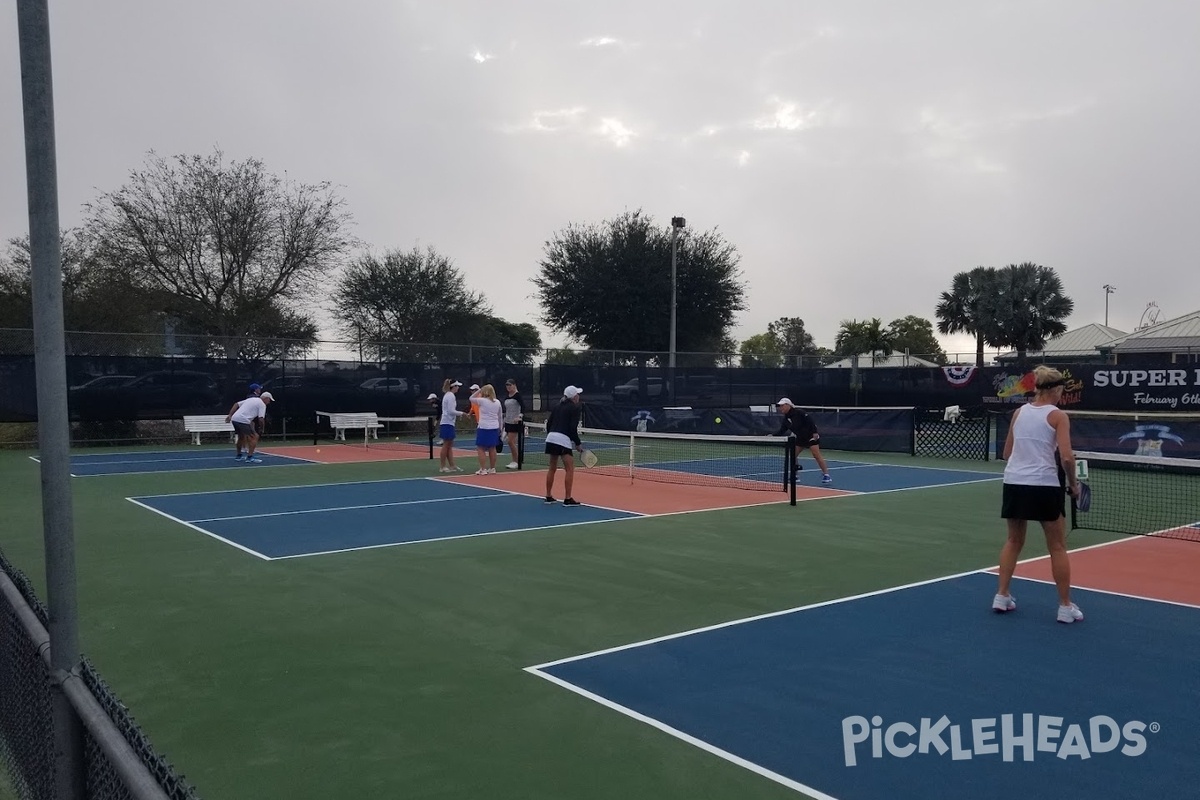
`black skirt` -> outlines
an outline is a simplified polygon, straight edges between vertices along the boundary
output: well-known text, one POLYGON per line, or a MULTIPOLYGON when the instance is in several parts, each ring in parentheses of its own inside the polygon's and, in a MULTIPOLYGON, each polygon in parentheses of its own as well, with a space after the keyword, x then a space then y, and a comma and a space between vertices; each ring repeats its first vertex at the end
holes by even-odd
POLYGON ((1005 483, 1003 487, 1001 517, 1007 519, 1038 521, 1053 521, 1065 516, 1066 496, 1065 490, 1060 486, 1037 486, 1009 484, 1005 483))

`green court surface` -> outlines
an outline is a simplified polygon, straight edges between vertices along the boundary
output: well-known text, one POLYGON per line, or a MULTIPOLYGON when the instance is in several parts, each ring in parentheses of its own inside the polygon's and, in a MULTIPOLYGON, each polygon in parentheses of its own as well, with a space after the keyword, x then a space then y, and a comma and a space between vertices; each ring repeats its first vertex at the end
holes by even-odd
MULTIPOLYGON (((981 483, 573 526, 265 562, 125 500, 132 496, 432 475, 437 462, 411 461, 105 476, 73 479, 82 647, 152 741, 205 800, 340 798, 796 798, 796 792, 526 673, 531 665, 702 626, 993 565, 1003 539, 998 482, 981 483)), ((38 466, 26 452, 0 451, 0 479, 8 494, 0 546, 45 597, 38 466)), ((870 455, 872 460, 999 472, 1000 465, 870 455)), ((446 514, 471 514, 471 508, 446 502, 446 514)), ((1025 557, 1045 553, 1033 535, 1025 557)), ((1083 545, 1114 538, 1088 533, 1083 545)))

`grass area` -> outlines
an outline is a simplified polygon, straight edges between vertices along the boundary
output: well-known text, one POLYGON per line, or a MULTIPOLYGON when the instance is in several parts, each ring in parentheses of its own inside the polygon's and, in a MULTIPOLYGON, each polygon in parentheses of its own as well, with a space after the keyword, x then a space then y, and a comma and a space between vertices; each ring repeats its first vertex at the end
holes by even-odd
MULTIPOLYGON (((581 526, 266 562, 127 502, 126 496, 431 475, 430 461, 87 477, 72 481, 82 647, 157 746, 206 800, 252 797, 458 798, 796 798, 795 792, 523 672, 525 666, 678 631, 994 564, 1002 538, 997 482, 581 526)), ((0 451, 0 478, 9 496, 0 546, 45 595, 38 469, 26 452, 0 451)), ((948 461, 871 455, 870 460, 947 467, 948 461)), ((1032 536, 1027 556, 1045 552, 1032 536)), ((997 471, 998 465, 980 462, 966 468, 997 471)), ((447 514, 475 512, 448 504, 447 514)))

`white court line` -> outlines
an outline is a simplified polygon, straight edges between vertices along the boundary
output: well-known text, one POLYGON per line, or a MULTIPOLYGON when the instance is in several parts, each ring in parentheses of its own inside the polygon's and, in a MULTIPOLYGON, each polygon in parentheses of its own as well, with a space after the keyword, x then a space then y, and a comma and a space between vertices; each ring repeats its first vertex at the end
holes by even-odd
POLYGON ((85 478, 98 477, 119 477, 137 475, 175 475, 198 472, 222 470, 249 470, 263 468, 287 468, 314 465, 319 465, 321 462, 302 462, 300 463, 270 464, 266 463, 261 464, 239 465, 205 467, 193 469, 165 470, 148 470, 92 473, 73 475, 73 477, 85 478))
POLYGON ((218 535, 196 525, 173 516, 165 512, 147 505, 132 497, 126 497, 128 501, 177 523, 211 537, 226 544, 264 560, 272 560, 271 558, 250 548, 218 535))
POLYGON ((495 497, 497 493, 481 494, 475 495, 469 495, 441 498, 428 498, 415 500, 333 507, 326 507, 240 515, 221 517, 196 519, 191 522, 202 523, 238 520, 244 520, 307 514, 314 514, 366 509, 428 504, 464 500, 477 500, 495 497))
MULTIPOLYGON (((365 546, 324 551, 299 553, 291 555, 271 557, 267 560, 284 560, 337 554, 402 546, 423 544, 504 534, 549 530, 559 528, 610 523, 639 518, 634 516, 608 519, 575 521, 558 524, 496 531, 486 531, 474 533, 398 542, 389 542, 365 546)), ((628 514, 633 512, 622 512, 628 514)))
MULTIPOLYGON (((987 575, 999 567, 993 566, 877 590, 734 620, 560 659, 523 668, 529 673, 620 713, 642 722, 703 750, 794 790, 809 794, 820 800, 838 800, 832 796, 793 780, 681 731, 665 723, 584 689, 544 671, 552 667, 733 626, 897 592, 974 575, 987 575)), ((1127 540, 1120 539, 1071 550, 1075 552, 1109 546, 1127 540)), ((1045 559, 1047 555, 1021 560, 1018 565, 1045 559)))
POLYGON ((418 476, 407 478, 393 478, 351 481, 331 482, 261 487, 250 487, 237 489, 209 490, 194 492, 186 492, 157 495, 139 496, 147 499, 152 499, 164 497, 178 497, 247 492, 269 491, 338 486, 336 487, 388 483, 399 483, 408 481, 435 480, 438 476, 418 476))
MULTIPOLYGON (((1130 599, 1200 610, 1200 604, 1195 604, 1169 600, 1165 599, 1101 589, 1073 583, 1070 589, 1096 593, 1130 599)), ((1012 580, 1022 580, 1052 586, 1056 585, 1053 580, 1040 579, 1014 575, 1012 580)))

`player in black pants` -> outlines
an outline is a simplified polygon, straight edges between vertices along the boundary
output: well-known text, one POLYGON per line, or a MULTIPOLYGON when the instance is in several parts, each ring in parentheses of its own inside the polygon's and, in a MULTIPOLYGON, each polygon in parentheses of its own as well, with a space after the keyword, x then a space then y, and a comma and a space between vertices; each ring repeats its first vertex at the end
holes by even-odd
POLYGON ((794 406, 791 400, 785 397, 779 400, 777 405, 783 416, 781 427, 775 435, 787 435, 796 439, 797 452, 795 466, 798 472, 802 467, 799 463, 799 454, 804 448, 808 448, 822 471, 822 484, 831 484, 832 480, 826 463, 822 456, 818 442, 820 437, 814 421, 805 411, 794 406))

